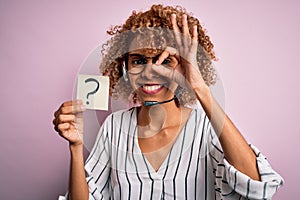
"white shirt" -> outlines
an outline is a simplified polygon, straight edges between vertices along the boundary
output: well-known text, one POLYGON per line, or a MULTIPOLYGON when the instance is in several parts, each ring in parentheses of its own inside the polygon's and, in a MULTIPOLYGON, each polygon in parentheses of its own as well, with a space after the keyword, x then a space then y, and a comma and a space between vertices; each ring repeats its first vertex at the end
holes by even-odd
MULTIPOLYGON (((181 131, 167 157, 157 171, 155 171, 142 153, 138 145, 137 126, 137 109, 133 108, 128 110, 116 112, 107 117, 100 130, 94 147, 86 161, 85 168, 88 175, 87 180, 90 192, 89 199, 133 199, 152 200, 164 199, 168 200, 187 199, 209 200, 216 199, 270 199, 277 190, 283 183, 283 179, 272 169, 264 156, 253 146, 251 146, 257 156, 257 163, 259 171, 261 177, 261 181, 254 181, 244 174, 238 171, 226 161, 219 141, 208 119, 203 110, 197 109, 193 109, 187 122, 181 131)), ((60 197, 61 200, 67 199, 67 194, 66 197, 60 197)))

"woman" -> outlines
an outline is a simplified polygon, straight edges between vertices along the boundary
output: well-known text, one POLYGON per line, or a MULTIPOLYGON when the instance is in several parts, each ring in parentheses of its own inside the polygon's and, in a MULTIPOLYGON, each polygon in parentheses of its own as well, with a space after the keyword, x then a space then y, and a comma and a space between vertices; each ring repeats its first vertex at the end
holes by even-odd
POLYGON ((215 58, 213 50, 213 45, 197 19, 189 15, 183 8, 164 7, 160 5, 153 5, 149 11, 137 13, 133 12, 123 26, 117 26, 108 32, 115 36, 103 47, 104 57, 100 67, 103 74, 110 77, 111 95, 115 97, 121 96, 127 98, 131 93, 131 100, 139 105, 128 110, 119 111, 108 116, 100 130, 93 149, 84 165, 82 136, 83 132, 82 113, 85 109, 81 101, 73 101, 65 102, 55 113, 54 125, 59 134, 69 142, 71 157, 70 179, 69 192, 66 198, 75 199, 225 199, 270 199, 283 182, 282 178, 274 172, 260 152, 253 146, 249 145, 238 130, 213 97, 208 86, 215 83, 215 72, 211 63, 215 58), (200 102, 201 108, 193 106, 196 102, 200 102))

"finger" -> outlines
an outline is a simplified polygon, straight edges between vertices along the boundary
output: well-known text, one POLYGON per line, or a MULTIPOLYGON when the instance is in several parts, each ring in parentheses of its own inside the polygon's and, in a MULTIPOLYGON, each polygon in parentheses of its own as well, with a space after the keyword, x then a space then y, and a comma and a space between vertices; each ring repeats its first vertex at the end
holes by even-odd
POLYGON ((57 129, 57 131, 61 133, 61 134, 66 131, 69 130, 71 125, 68 123, 61 123, 63 124, 59 124, 56 129, 57 129))
POLYGON ((173 29, 175 32, 180 33, 181 32, 178 26, 176 16, 177 18, 176 14, 172 13, 174 14, 171 14, 171 21, 173 29))
POLYGON ((187 16, 188 15, 184 14, 182 16, 182 33, 185 35, 190 35, 189 30, 188 24, 187 21, 187 16))
POLYGON ((169 52, 165 50, 165 51, 162 52, 158 58, 155 64, 158 65, 159 65, 167 58, 169 58, 167 57, 171 54, 169 52))
POLYGON ((54 112, 54 116, 56 119, 61 112, 61 108, 63 107, 75 105, 83 105, 83 101, 81 100, 71 100, 66 102, 65 102, 60 106, 58 110, 54 112))
POLYGON ((75 100, 73 100, 67 101, 62 104, 62 107, 76 105, 83 105, 83 101, 79 99, 75 100))
POLYGON ((167 47, 160 55, 157 60, 155 64, 157 65, 161 65, 163 61, 171 55, 172 56, 176 56, 174 57, 178 60, 179 59, 178 52, 175 48, 169 47, 167 47))
POLYGON ((193 28, 192 33, 192 37, 191 50, 192 52, 196 52, 197 51, 198 43, 198 34, 197 25, 194 25, 193 28))
POLYGON ((56 132, 59 132, 58 128, 55 124, 54 129, 56 132))
POLYGON ((59 113, 59 110, 58 110, 54 112, 54 117, 57 117, 59 113))
POLYGON ((181 32, 178 26, 176 18, 176 14, 171 14, 171 19, 172 27, 174 31, 174 34, 176 42, 178 45, 179 46, 183 45, 182 44, 181 37, 181 32))
POLYGON ((63 107, 60 109, 60 113, 63 114, 74 114, 83 112, 87 109, 86 108, 84 105, 78 104, 80 105, 75 105, 63 107))
POLYGON ((74 115, 60 115, 59 117, 55 118, 52 122, 54 126, 54 128, 57 132, 58 130, 59 132, 58 127, 60 124, 70 123, 68 124, 75 122, 76 119, 74 115))
POLYGON ((53 125, 56 125, 57 123, 57 118, 54 118, 52 122, 53 125))
POLYGON ((183 15, 182 16, 182 33, 183 33, 182 37, 183 37, 182 41, 184 46, 189 46, 190 44, 190 34, 188 25, 187 20, 187 15, 185 14, 183 15))
POLYGON ((61 114, 60 116, 59 114, 58 121, 59 123, 74 122, 75 122, 75 115, 65 115, 61 114))

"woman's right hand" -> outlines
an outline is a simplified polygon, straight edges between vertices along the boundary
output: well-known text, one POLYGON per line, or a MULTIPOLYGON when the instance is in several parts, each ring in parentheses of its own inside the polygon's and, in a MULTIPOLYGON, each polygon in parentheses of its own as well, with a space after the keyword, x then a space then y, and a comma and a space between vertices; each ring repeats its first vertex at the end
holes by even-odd
POLYGON ((81 100, 73 100, 75 101, 70 101, 64 102, 54 114, 54 121, 53 119, 54 128, 59 134, 62 137, 68 141, 70 145, 75 146, 84 144, 83 143, 83 113, 86 109, 81 100))

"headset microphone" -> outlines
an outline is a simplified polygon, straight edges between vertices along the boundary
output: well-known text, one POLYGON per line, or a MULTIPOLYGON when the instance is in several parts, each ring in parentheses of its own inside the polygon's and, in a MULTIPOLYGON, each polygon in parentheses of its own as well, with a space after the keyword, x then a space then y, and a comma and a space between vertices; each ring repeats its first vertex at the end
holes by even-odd
POLYGON ((173 98, 165 101, 160 102, 154 101, 146 101, 144 102, 144 106, 151 106, 161 104, 167 103, 174 100, 175 99, 175 95, 173 98))
POLYGON ((172 101, 183 93, 184 89, 183 88, 179 88, 179 89, 172 99, 171 99, 164 101, 160 102, 156 101, 146 101, 144 102, 144 106, 151 106, 161 104, 167 103, 172 101))

